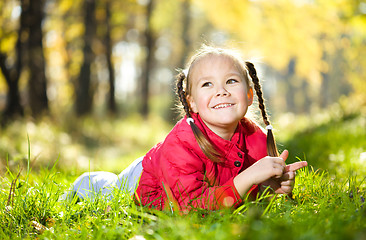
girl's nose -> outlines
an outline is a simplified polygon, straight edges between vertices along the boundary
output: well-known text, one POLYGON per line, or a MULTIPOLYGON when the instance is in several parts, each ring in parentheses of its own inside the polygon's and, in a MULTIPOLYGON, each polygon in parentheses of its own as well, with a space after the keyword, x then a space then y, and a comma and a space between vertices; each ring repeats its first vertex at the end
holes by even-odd
POLYGON ((217 90, 216 95, 217 96, 228 96, 230 93, 223 87, 221 87, 217 90))

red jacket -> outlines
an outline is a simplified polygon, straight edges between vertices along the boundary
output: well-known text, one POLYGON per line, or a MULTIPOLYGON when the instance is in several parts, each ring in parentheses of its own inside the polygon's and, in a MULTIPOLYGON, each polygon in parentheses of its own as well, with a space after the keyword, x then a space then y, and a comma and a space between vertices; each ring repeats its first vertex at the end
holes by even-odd
MULTIPOLYGON (((199 115, 193 114, 193 118, 196 124, 201 130, 210 140, 223 157, 219 163, 214 163, 206 157, 200 148, 196 140, 190 127, 184 119, 180 120, 167 136, 165 140, 154 147, 147 153, 142 162, 143 170, 135 196, 136 201, 143 205, 161 210, 166 208, 185 211, 194 208, 215 209, 227 207, 237 207, 241 205, 242 200, 233 183, 233 178, 254 163, 267 155, 266 148, 266 135, 260 127, 246 118, 242 119, 230 141, 223 139, 210 130, 202 121, 199 115)), ((258 186, 253 186, 251 193, 256 195, 258 186)))

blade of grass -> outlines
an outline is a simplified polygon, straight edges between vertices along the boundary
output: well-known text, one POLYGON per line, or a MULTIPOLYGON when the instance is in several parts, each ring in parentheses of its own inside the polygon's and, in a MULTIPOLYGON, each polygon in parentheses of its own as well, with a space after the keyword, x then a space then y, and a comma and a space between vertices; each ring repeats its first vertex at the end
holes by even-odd
POLYGON ((28 151, 27 166, 27 170, 26 183, 28 184, 30 169, 30 158, 31 154, 30 141, 29 134, 27 134, 28 147, 28 151))

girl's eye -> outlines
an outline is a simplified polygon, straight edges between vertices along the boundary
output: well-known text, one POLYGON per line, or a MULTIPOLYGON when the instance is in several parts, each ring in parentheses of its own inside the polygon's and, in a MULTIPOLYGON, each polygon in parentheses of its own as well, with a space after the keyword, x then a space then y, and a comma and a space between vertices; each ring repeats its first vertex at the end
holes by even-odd
POLYGON ((228 81, 227 79, 227 84, 231 84, 236 83, 239 81, 235 79, 229 79, 228 81))
POLYGON ((206 82, 204 83, 203 83, 202 87, 208 87, 212 86, 212 83, 210 82, 206 82))

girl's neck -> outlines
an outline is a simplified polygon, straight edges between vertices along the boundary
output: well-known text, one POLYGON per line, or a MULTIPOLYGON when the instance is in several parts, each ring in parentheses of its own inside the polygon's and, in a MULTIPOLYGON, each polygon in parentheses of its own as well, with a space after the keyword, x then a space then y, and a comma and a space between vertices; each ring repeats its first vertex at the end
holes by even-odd
POLYGON ((213 132, 220 137, 226 140, 230 141, 235 132, 237 128, 237 125, 228 127, 213 127, 209 125, 203 120, 202 120, 205 125, 213 132))

